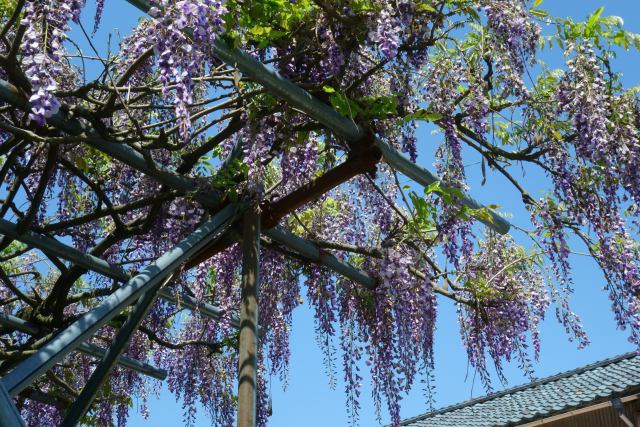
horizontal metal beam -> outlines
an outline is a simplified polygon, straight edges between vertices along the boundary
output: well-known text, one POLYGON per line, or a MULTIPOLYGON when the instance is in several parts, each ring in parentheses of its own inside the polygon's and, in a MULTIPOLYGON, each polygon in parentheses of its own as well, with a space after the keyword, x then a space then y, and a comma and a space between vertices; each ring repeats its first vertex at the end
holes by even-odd
POLYGON ((306 258, 316 263, 323 265, 336 272, 362 285, 368 289, 374 289, 376 285, 376 280, 364 272, 348 263, 341 260, 330 253, 322 250, 312 243, 282 228, 276 227, 265 232, 265 234, 275 241, 292 250, 302 255, 306 258))
POLYGON ((1 380, 11 396, 15 396, 40 375, 49 369, 116 316, 125 308, 131 304, 165 277, 174 271, 187 260, 207 245, 221 236, 243 208, 236 205, 229 205, 222 210, 201 226, 179 244, 164 254, 121 287, 116 290, 96 307, 85 314, 39 349, 36 353, 20 363, 1 380))
MULTIPOLYGON (((120 356, 115 363, 123 367, 160 380, 165 380, 167 376, 167 371, 163 369, 157 368, 141 361, 124 356, 120 356)), ((106 350, 91 343, 83 342, 78 348, 79 351, 97 358, 103 358, 106 350)))
POLYGON ((19 317, 4 313, 0 313, 0 325, 6 327, 10 329, 19 331, 30 335, 34 335, 39 334, 41 330, 38 326, 19 317))
MULTIPOLYGON (((145 375, 161 380, 167 379, 167 370, 156 368, 141 361, 124 356, 120 356, 117 360, 117 364, 145 375)), ((0 325, 23 332, 27 334, 35 335, 41 332, 40 328, 34 324, 18 317, 4 313, 0 313, 0 325)), ((83 342, 78 346, 77 350, 88 355, 98 358, 102 358, 107 350, 91 343, 83 342)))
MULTIPOLYGON (((48 236, 30 231, 19 233, 16 224, 6 220, 0 219, 0 234, 8 236, 40 250, 46 253, 74 263, 82 267, 123 283, 130 279, 130 275, 120 267, 112 265, 103 259, 80 251, 57 240, 48 236)), ((177 295, 169 289, 163 289, 158 293, 162 299, 200 312, 205 316, 219 321, 224 314, 224 310, 207 303, 200 301, 186 294, 177 295)), ((235 327, 239 326, 237 315, 231 318, 231 324, 235 327)))
POLYGON ((74 248, 64 244, 55 239, 45 235, 30 231, 19 232, 16 224, 0 218, 0 234, 5 235, 40 250, 46 254, 55 256, 72 262, 87 269, 98 273, 121 282, 126 282, 131 277, 126 271, 116 266, 113 266, 103 259, 89 254, 84 253, 74 248))
MULTIPOLYGON (((186 294, 177 295, 166 289, 162 289, 159 293, 160 297, 165 300, 201 313, 203 315, 214 320, 221 320, 226 313, 226 311, 210 304, 200 301, 193 297, 186 294)), ((240 324, 239 319, 237 315, 230 315, 230 324, 235 328, 239 328, 240 324)))

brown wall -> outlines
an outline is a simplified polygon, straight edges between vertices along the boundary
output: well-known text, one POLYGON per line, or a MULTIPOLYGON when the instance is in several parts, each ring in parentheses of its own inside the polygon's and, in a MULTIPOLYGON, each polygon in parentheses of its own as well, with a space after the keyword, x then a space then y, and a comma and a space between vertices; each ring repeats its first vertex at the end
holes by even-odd
MULTIPOLYGON (((546 424, 545 427, 625 427, 626 425, 620 418, 612 407, 609 407, 584 413, 546 424)), ((640 427, 640 399, 624 403, 625 413, 628 419, 634 423, 634 426, 640 427)))

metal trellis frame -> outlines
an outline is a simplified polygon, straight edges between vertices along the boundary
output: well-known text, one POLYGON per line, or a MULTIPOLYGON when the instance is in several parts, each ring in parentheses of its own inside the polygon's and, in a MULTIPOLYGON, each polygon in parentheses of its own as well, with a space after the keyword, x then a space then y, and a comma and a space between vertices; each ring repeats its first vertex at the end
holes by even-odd
MULTIPOLYGON (((232 319, 232 324, 240 330, 238 408, 238 426, 243 427, 255 426, 258 319, 259 258, 261 225, 268 224, 261 233, 276 243, 369 289, 375 288, 376 280, 361 270, 345 262, 311 242, 277 226, 279 215, 264 219, 255 207, 246 208, 245 204, 226 205, 220 193, 215 191, 201 191, 197 181, 167 168, 144 156, 141 151, 118 140, 109 140, 85 121, 79 120, 62 109, 47 120, 50 125, 68 134, 82 137, 85 143, 157 181, 167 187, 192 196, 212 212, 214 216, 179 244, 134 276, 100 258, 79 251, 48 236, 30 231, 20 232, 16 224, 0 219, 0 233, 54 256, 118 281, 125 283, 98 305, 39 348, 36 353, 20 363, 0 380, 0 425, 17 426, 24 424, 11 399, 73 350, 78 350, 99 357, 101 361, 82 392, 68 413, 63 425, 75 425, 89 408, 100 386, 116 363, 157 378, 166 372, 120 355, 151 306, 156 296, 195 310, 213 319, 220 319, 224 314, 223 310, 184 294, 179 296, 162 287, 180 266, 191 261, 214 243, 233 244, 231 226, 243 212, 242 246, 243 250, 242 299, 239 319, 232 319), (117 315, 137 301, 109 349, 102 349, 85 341, 117 315)), ((362 127, 241 50, 229 47, 222 38, 217 38, 212 45, 213 54, 230 66, 236 68, 272 93, 308 115, 342 138, 355 145, 367 143, 376 148, 389 166, 425 187, 439 180, 428 170, 415 164, 388 144, 368 134, 362 127)), ((0 79, 0 100, 26 112, 31 108, 28 100, 9 82, 0 79)), ((488 208, 488 214, 477 219, 501 234, 508 233, 511 224, 488 208)), ((14 316, 0 317, 0 324, 35 335, 41 333, 40 329, 14 316)), ((464 194, 458 202, 472 209, 480 209, 484 206, 464 194)), ((142 0, 126 0, 146 13, 150 10, 149 4, 142 0)), ((314 197, 299 199, 303 205, 314 197)), ((237 146, 231 156, 240 152, 237 146)))
MULTIPOLYGON (((358 142, 366 138, 366 131, 351 119, 342 115, 330 106, 324 103, 302 88, 289 81, 274 70, 268 68, 261 62, 237 48, 230 48, 222 38, 218 37, 214 41, 212 45, 213 54, 230 66, 236 68, 256 82, 268 89, 270 93, 279 97, 324 125, 338 135, 352 142, 358 142)), ((376 137, 373 142, 382 152, 384 160, 393 168, 401 172, 421 185, 426 186, 440 180, 426 169, 410 161, 407 157, 376 137)), ((506 234, 510 228, 509 222, 491 210, 487 210, 491 219, 483 217, 477 219, 499 233, 506 234)), ((464 194, 460 200, 461 204, 474 209, 484 207, 480 203, 464 194)), ((143 0, 126 0, 143 12, 148 13, 151 8, 149 3, 143 0)))
POLYGON ((210 242, 220 237, 235 218, 239 207, 232 205, 228 205, 175 247, 167 252, 132 278, 122 287, 116 290, 95 308, 85 314, 44 345, 34 354, 19 364, 0 380, 10 395, 15 396, 32 382, 37 377, 49 369, 69 353, 133 302, 141 295, 152 288, 210 242))

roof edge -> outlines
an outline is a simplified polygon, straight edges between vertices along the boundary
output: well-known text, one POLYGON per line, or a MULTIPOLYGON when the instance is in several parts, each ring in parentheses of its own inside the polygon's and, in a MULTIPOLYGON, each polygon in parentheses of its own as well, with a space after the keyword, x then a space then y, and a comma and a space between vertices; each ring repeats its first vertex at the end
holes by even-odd
POLYGON ((484 402, 521 391, 571 376, 580 374, 597 368, 615 363, 638 356, 638 352, 629 352, 624 354, 594 362, 581 367, 566 371, 561 372, 532 382, 513 387, 497 392, 451 405, 447 406, 443 408, 410 418, 402 421, 398 426, 404 426, 439 415, 484 402))
POLYGON ((591 401, 585 402, 581 402, 580 404, 572 406, 568 406, 560 410, 553 411, 543 414, 545 415, 539 414, 535 416, 523 418, 516 422, 505 425, 505 427, 512 427, 523 426, 531 423, 535 423, 545 419, 557 417, 571 412, 600 405, 609 401, 609 404, 614 397, 633 396, 637 396, 634 400, 640 397, 640 386, 630 386, 620 392, 614 392, 606 396, 600 397, 591 401))

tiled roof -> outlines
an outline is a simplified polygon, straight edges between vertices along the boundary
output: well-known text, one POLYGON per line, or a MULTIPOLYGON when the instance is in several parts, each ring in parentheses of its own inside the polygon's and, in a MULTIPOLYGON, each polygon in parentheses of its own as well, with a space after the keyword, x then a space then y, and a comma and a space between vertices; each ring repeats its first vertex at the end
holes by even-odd
POLYGON ((617 357, 605 360, 516 387, 454 405, 403 421, 401 426, 418 427, 450 427, 454 426, 479 427, 513 426, 573 410, 606 400, 613 395, 618 395, 640 391, 640 357, 635 353, 628 353, 617 357))

